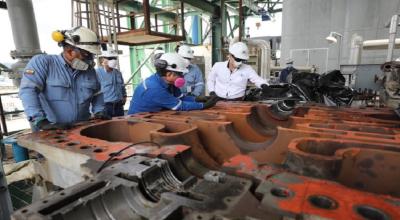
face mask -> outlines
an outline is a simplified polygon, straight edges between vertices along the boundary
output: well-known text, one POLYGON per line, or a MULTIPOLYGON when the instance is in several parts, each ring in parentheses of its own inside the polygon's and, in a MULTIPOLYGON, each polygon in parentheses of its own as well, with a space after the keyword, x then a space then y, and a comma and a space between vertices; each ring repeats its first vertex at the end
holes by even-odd
POLYGON ((74 69, 82 71, 84 71, 88 70, 90 65, 88 63, 81 60, 77 58, 74 58, 71 63, 71 67, 74 69))
POLYGON ((235 68, 239 68, 242 64, 242 62, 238 62, 234 60, 234 62, 233 60, 235 68))
POLYGON ((185 79, 180 77, 181 78, 177 78, 174 82, 175 87, 180 88, 184 86, 185 84, 185 79))
POLYGON ((243 62, 241 61, 239 61, 239 62, 234 59, 236 58, 231 57, 231 61, 232 61, 235 68, 237 69, 241 66, 243 62))
POLYGON ((107 64, 108 66, 109 67, 113 69, 115 69, 117 66, 117 60, 108 60, 107 64))

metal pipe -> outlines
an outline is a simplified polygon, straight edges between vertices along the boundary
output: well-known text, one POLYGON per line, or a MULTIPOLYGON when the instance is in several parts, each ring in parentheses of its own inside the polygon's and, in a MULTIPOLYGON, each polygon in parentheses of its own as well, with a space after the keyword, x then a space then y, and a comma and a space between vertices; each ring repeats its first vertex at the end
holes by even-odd
MULTIPOLYGON (((387 49, 389 44, 389 39, 380 39, 376 40, 371 40, 363 41, 362 46, 364 50, 372 50, 383 49, 387 49)), ((395 48, 400 48, 400 38, 396 38, 398 39, 395 39, 395 48)))
POLYGON ((361 63, 361 59, 362 49, 363 40, 362 37, 356 34, 355 33, 352 37, 350 52, 349 60, 349 64, 351 64, 356 65, 361 63))
POLYGON ((389 62, 393 60, 393 53, 395 45, 395 41, 397 30, 398 23, 398 19, 399 15, 393 15, 391 19, 389 34, 388 52, 386 62, 389 62))
POLYGON ((14 58, 29 58, 37 54, 41 53, 39 40, 34 12, 32 2, 31 0, 17 0, 19 1, 11 0, 7 0, 8 12, 12 30, 14 43, 17 50, 11 52, 11 56, 14 58))
POLYGON ((242 39, 243 33, 243 11, 242 0, 239 0, 239 41, 243 40, 242 39))

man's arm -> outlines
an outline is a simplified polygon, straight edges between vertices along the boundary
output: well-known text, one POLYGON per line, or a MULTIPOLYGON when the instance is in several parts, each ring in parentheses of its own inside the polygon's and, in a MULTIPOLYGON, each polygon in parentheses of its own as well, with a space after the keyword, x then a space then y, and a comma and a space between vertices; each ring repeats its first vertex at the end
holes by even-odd
POLYGON ((217 74, 216 65, 215 63, 211 70, 209 74, 208 73, 207 82, 207 87, 209 92, 212 93, 210 92, 215 92, 216 80, 217 74))
POLYGON ((39 99, 39 95, 45 88, 46 81, 47 77, 48 65, 48 60, 46 59, 46 55, 38 55, 33 57, 27 65, 24 71, 21 82, 19 93, 19 95, 23 105, 25 113, 28 116, 29 120, 35 123, 42 120, 46 119, 46 114, 42 107, 39 99))
POLYGON ((261 88, 261 85, 265 85, 264 84, 268 85, 268 84, 265 79, 261 78, 250 66, 248 69, 249 73, 248 71, 248 78, 250 81, 251 82, 255 84, 258 88, 261 88))
POLYGON ((92 107, 92 112, 95 114, 100 112, 104 112, 104 109, 105 107, 103 94, 101 91, 101 87, 100 82, 98 78, 97 73, 96 74, 96 88, 97 88, 91 101, 92 107))
POLYGON ((181 99, 181 98, 176 97, 164 90, 165 91, 157 91, 157 94, 152 94, 152 99, 155 103, 161 107, 172 110, 181 111, 196 110, 203 109, 203 104, 192 101, 185 101, 189 99, 186 97, 181 99))

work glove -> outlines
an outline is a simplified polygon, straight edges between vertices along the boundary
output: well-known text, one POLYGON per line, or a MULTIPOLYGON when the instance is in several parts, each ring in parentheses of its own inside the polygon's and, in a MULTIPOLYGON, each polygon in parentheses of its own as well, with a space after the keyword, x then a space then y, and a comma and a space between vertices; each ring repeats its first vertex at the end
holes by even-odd
POLYGON ((212 107, 216 105, 216 104, 219 100, 219 97, 217 96, 211 96, 203 105, 203 109, 207 109, 212 107))
POLYGON ((212 97, 215 96, 217 96, 215 92, 213 91, 208 94, 212 97))
POLYGON ((46 119, 44 119, 36 123, 36 126, 41 130, 64 130, 72 128, 72 125, 67 123, 52 123, 46 119))
POLYGON ((94 114, 94 118, 93 119, 107 120, 111 120, 113 118, 104 112, 98 112, 94 114))
POLYGON ((197 96, 196 98, 195 96, 195 101, 198 102, 203 102, 204 103, 208 101, 211 97, 209 96, 197 96))

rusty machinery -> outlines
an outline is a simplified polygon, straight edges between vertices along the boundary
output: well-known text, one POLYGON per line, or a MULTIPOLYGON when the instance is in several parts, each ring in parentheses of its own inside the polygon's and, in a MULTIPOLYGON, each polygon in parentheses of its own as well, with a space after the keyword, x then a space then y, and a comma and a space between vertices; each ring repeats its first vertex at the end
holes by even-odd
MULTIPOLYGON (((64 189, 13 213, 13 219, 284 219, 400 219, 400 191, 398 185, 400 178, 400 122, 393 110, 386 108, 373 108, 327 107, 315 105, 298 106, 290 117, 282 119, 271 106, 255 102, 221 102, 215 107, 206 111, 144 113, 130 116, 115 118, 111 121, 91 121, 79 124, 71 130, 61 131, 44 131, 19 137, 18 144, 41 153, 54 166, 62 167, 79 177, 69 185, 58 185, 64 189)), ((50 174, 47 181, 57 183, 50 174)))

